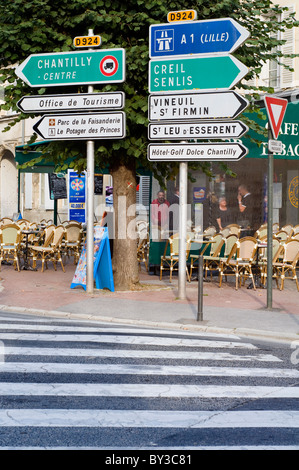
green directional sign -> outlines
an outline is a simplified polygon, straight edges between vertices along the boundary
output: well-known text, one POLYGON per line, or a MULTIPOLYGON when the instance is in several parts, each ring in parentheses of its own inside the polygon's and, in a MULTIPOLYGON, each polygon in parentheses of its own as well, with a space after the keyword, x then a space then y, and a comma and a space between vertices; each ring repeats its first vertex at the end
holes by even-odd
POLYGON ((123 82, 125 79, 125 49, 108 49, 67 52, 36 54, 31 55, 15 69, 16 74, 25 82, 32 87, 42 87, 89 84, 99 84, 123 82))
POLYGON ((248 68, 233 56, 229 55, 220 56, 200 57, 197 56, 161 59, 157 59, 149 61, 149 91, 152 93, 165 91, 202 90, 208 91, 215 90, 226 90, 231 88, 243 78, 248 72, 248 68))

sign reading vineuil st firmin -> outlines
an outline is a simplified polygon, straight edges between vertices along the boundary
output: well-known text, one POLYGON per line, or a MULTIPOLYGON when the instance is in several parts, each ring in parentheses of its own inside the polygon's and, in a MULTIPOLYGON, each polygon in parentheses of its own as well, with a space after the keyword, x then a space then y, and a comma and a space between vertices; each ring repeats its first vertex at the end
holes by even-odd
POLYGON ((236 118, 240 113, 246 109, 250 102, 234 91, 227 91, 219 92, 218 91, 206 93, 166 93, 154 94, 149 96, 149 120, 154 121, 167 120, 172 121, 177 120, 221 118, 236 118))

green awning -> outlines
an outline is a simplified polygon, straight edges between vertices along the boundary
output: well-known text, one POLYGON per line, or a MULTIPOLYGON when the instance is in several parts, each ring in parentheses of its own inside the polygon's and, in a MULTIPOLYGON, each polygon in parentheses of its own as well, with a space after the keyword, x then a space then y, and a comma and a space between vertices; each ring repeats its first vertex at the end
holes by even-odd
MULTIPOLYGON (((37 142, 32 144, 22 145, 16 146, 15 151, 15 160, 18 165, 22 165, 28 162, 33 159, 40 157, 43 154, 38 149, 40 146, 48 143, 48 141, 43 141, 41 142, 37 142)), ((54 170, 54 164, 49 163, 43 160, 31 166, 24 168, 20 168, 19 171, 25 173, 23 172, 36 173, 52 173, 54 170)))
MULTIPOLYGON (((278 138, 283 144, 283 150, 281 154, 274 154, 274 159, 291 160, 299 160, 299 101, 295 101, 293 102, 289 102, 287 106, 285 116, 281 128, 281 132, 278 138)), ((249 152, 246 158, 268 158, 268 138, 262 136, 251 130, 247 133, 254 138, 260 140, 262 143, 260 147, 251 141, 243 136, 242 141, 249 150, 249 152)), ((261 125, 261 126, 266 127, 268 120, 266 109, 264 108, 261 110, 266 117, 266 120, 257 119, 254 115, 247 114, 248 117, 261 125)))

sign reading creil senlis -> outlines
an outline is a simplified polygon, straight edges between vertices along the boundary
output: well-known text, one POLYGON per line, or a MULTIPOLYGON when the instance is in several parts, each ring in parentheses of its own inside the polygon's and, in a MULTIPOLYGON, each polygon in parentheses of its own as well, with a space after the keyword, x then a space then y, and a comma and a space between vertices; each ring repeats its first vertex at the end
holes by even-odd
POLYGON ((16 68, 14 73, 31 87, 43 87, 73 85, 80 85, 114 83, 123 82, 125 79, 125 49, 108 49, 67 52, 50 53, 40 54, 32 54, 16 68))
POLYGON ((180 91, 203 90, 207 91, 224 90, 228 90, 238 83, 248 72, 248 68, 237 59, 230 55, 217 56, 203 57, 199 56, 170 58, 164 59, 154 59, 149 62, 149 91, 152 93, 164 91, 180 91))

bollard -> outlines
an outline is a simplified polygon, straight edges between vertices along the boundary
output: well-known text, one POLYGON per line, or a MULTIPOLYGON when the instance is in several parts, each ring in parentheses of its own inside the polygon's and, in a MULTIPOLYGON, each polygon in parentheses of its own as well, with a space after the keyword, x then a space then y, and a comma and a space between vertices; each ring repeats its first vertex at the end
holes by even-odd
POLYGON ((197 317, 197 321, 203 321, 203 255, 199 253, 198 272, 198 306, 197 317))

